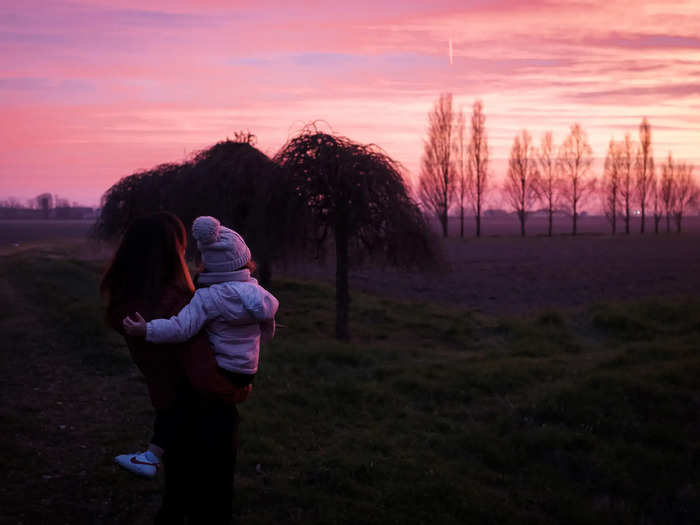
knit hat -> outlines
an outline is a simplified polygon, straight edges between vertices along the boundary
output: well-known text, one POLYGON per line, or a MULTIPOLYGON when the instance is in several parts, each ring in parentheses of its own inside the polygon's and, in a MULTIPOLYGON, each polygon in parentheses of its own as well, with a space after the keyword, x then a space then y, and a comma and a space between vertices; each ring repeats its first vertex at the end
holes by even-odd
MULTIPOLYGON (((227 280, 223 274, 233 272, 245 265, 251 258, 251 252, 242 237, 236 232, 222 225, 216 218, 208 216, 201 216, 194 220, 192 228, 193 236, 201 253, 205 273, 217 274, 216 281, 227 280)), ((199 281, 207 280, 202 273, 199 281)))

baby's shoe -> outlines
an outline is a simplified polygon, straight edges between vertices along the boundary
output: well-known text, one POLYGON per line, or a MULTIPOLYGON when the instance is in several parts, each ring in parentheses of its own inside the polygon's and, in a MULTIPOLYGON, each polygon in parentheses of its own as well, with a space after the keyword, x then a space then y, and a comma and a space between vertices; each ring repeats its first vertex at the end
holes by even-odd
POLYGON ((160 466, 160 461, 156 455, 149 450, 136 454, 127 454, 119 455, 114 458, 116 463, 122 467, 138 475, 150 478, 155 477, 160 466))

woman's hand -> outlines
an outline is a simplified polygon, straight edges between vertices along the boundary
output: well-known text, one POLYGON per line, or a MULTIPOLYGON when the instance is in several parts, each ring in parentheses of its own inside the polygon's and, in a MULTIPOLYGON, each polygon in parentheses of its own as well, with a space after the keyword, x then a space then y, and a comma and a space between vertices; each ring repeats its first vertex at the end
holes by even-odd
POLYGON ((126 333, 131 336, 144 337, 146 336, 146 322, 144 318, 136 311, 133 318, 128 316, 123 319, 123 327, 126 333))
POLYGON ((241 403, 246 401, 254 385, 250 384, 241 388, 236 388, 233 398, 233 402, 237 404, 241 403))

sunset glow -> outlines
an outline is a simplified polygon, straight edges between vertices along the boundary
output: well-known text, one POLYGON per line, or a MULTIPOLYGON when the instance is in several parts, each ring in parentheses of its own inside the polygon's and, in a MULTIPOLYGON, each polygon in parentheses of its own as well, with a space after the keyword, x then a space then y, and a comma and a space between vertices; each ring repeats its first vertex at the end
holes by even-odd
POLYGON ((690 0, 552 2, 503 0, 369 2, 236 2, 216 0, 122 1, 25 1, 0 4, 0 198, 14 196, 24 200, 47 190, 83 203, 97 205, 103 192, 118 179, 137 170, 181 159, 242 129, 257 134, 260 148, 271 156, 307 121, 322 120, 332 130, 357 141, 377 143, 415 175, 418 169, 430 106, 441 92, 453 92, 457 106, 468 110, 476 97, 483 100, 495 176, 501 179, 510 145, 517 131, 526 127, 536 138, 551 129, 558 144, 576 121, 587 131, 595 156, 604 156, 610 138, 636 133, 641 117, 647 116, 652 126, 654 154, 658 162, 673 150, 674 157, 696 163, 700 158, 700 3, 690 0))

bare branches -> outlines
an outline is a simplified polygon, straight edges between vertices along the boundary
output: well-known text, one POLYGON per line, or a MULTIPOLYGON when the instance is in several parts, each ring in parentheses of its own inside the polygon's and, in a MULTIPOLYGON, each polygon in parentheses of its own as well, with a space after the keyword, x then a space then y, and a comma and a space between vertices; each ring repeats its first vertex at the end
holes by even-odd
POLYGON ((410 197, 398 164, 376 146, 357 144, 346 138, 319 132, 313 127, 308 127, 286 144, 275 157, 275 162, 283 167, 288 177, 289 198, 296 204, 298 226, 308 232, 319 245, 325 243, 326 232, 333 234, 336 257, 336 335, 340 340, 349 338, 348 317, 350 297, 349 293, 348 272, 351 261, 370 254, 382 255, 389 263, 406 266, 433 260, 434 254, 427 227, 418 207, 410 197))
POLYGON ((625 229, 626 234, 630 234, 630 221, 632 201, 634 197, 634 185, 633 170, 634 166, 633 149, 633 145, 629 133, 624 136, 624 142, 619 145, 620 149, 620 170, 621 168, 619 190, 621 206, 624 213, 625 229))
POLYGON ((454 145, 454 150, 455 158, 453 163, 456 177, 456 199, 459 207, 460 221, 460 237, 464 237, 464 212, 466 203, 468 178, 467 173, 467 144, 465 114, 461 109, 456 116, 456 127, 454 145))
POLYGON ((442 226, 443 236, 448 236, 448 211, 454 199, 456 177, 453 162, 453 135, 455 131, 455 115, 452 108, 452 94, 443 92, 428 115, 429 122, 428 137, 424 144, 424 152, 421 162, 421 169, 419 177, 419 198, 426 208, 436 215, 442 226))
POLYGON ((645 223, 647 203, 650 193, 653 189, 654 179, 654 163, 651 142, 651 127, 646 117, 644 117, 639 127, 639 133, 640 143, 637 151, 635 163, 636 177, 636 190, 641 212, 641 221, 640 232, 645 233, 645 223))
POLYGON ((665 214, 666 218, 666 231, 670 233, 671 227, 671 220, 674 215, 675 208, 677 176, 676 168, 677 168, 671 153, 669 152, 666 162, 662 166, 661 174, 658 185, 658 194, 661 205, 661 214, 665 214))
POLYGON ((487 190, 489 152, 487 136, 485 128, 485 116, 483 112, 483 103, 478 99, 473 105, 471 119, 471 130, 468 151, 468 182, 467 186, 470 199, 474 211, 476 223, 476 236, 481 237, 481 216, 484 197, 487 190))
POLYGON ((525 223, 537 196, 537 168, 535 151, 532 142, 532 138, 527 130, 522 130, 515 138, 511 150, 508 171, 504 187, 505 196, 511 207, 515 210, 521 225, 521 235, 525 237, 525 223))
POLYGON ((546 206, 548 215, 548 234, 551 238, 553 229, 553 216, 555 207, 559 196, 560 178, 557 165, 552 136, 552 132, 547 132, 542 136, 540 148, 537 151, 537 160, 539 168, 538 172, 538 176, 535 181, 535 186, 537 194, 546 206))
POLYGON ((233 142, 239 143, 243 143, 248 144, 252 146, 256 146, 257 142, 257 138, 255 134, 252 133, 248 130, 243 131, 242 129, 238 131, 234 132, 233 142))
POLYGON ((689 207, 697 205, 700 198, 700 189, 694 180, 692 176, 693 166, 683 162, 676 165, 675 182, 675 189, 673 213, 676 223, 676 231, 680 234, 682 225, 682 220, 689 207))
POLYGON ((619 144, 611 139, 605 160, 603 177, 601 183, 601 188, 602 205, 604 213, 611 225, 612 233, 614 236, 616 232, 617 219, 620 202, 621 188, 624 169, 623 163, 624 151, 624 144, 619 144))
POLYGON ((595 178, 591 177, 589 172, 592 164, 592 151, 586 135, 579 124, 573 124, 570 133, 560 148, 557 162, 563 176, 562 195, 572 217, 572 234, 577 235, 577 224, 580 207, 595 187, 595 178))

